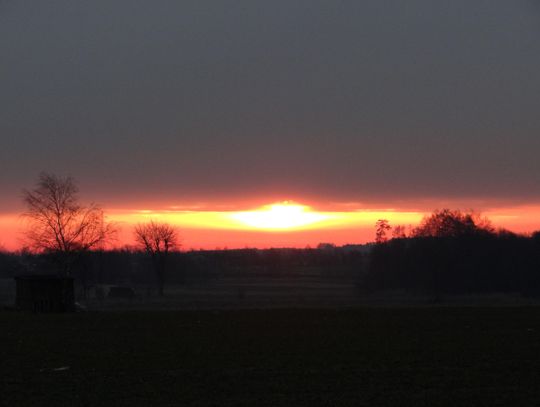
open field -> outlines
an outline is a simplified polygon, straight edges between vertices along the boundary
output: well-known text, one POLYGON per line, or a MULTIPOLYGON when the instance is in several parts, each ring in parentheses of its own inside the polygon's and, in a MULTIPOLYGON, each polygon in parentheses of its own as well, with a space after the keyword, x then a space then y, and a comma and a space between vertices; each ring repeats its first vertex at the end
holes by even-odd
MULTIPOLYGON (((352 279, 332 279, 309 276, 307 277, 231 277, 215 279, 198 283, 167 285, 165 297, 158 297, 155 291, 148 293, 146 286, 128 285, 134 288, 136 295, 133 299, 116 299, 106 298, 99 301, 91 290, 86 299, 82 297, 80 287, 77 291, 77 301, 88 310, 95 311, 158 311, 175 310, 250 309, 303 308, 332 308, 378 306, 421 306, 433 304, 433 297, 425 294, 412 294, 405 291, 378 291, 369 293, 359 289, 352 279)), ((540 305, 539 298, 524 297, 518 293, 490 293, 492 294, 445 295, 440 297, 439 304, 458 306, 519 306, 540 305)), ((15 301, 15 284, 13 279, 0 279, 0 307, 12 308, 15 301)))
POLYGON ((1 364, 0 369, 0 406, 11 406, 246 406, 531 406, 540 404, 540 307, 396 307, 392 308, 236 310, 218 311, 99 312, 65 315, 34 315, 9 312, 0 313, 1 364))

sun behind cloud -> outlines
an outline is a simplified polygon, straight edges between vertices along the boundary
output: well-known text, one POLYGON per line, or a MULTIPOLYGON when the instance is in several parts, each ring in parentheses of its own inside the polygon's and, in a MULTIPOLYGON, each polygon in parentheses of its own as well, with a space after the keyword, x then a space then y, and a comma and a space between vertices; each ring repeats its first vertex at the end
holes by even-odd
POLYGON ((230 214, 230 218, 252 228, 270 230, 281 230, 301 228, 316 224, 330 219, 333 215, 317 212, 313 212, 309 206, 297 204, 286 201, 285 202, 266 205, 256 210, 237 212, 230 214))
POLYGON ((110 219, 128 226, 153 219, 162 222, 170 223, 183 229, 234 230, 265 232, 293 232, 310 230, 349 229, 372 227, 379 218, 389 219, 392 224, 410 225, 418 223, 424 214, 419 212, 401 212, 393 210, 371 210, 367 209, 352 211, 319 211, 310 206, 291 201, 283 201, 251 209, 218 211, 214 210, 155 210, 149 209, 127 210, 118 210, 110 213, 110 219))

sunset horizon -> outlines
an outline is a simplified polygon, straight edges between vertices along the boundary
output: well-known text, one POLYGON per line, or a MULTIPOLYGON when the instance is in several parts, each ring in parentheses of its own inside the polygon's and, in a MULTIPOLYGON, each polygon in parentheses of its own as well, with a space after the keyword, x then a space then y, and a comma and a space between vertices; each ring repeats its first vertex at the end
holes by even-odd
MULTIPOLYGON (((505 229, 518 234, 528 235, 540 229, 540 205, 487 206, 486 202, 470 201, 483 209, 478 211, 474 206, 463 205, 463 201, 440 201, 436 207, 433 202, 415 205, 410 202, 403 210, 393 207, 370 206, 350 202, 310 205, 295 199, 276 201, 260 205, 261 199, 251 201, 258 203, 241 205, 209 203, 141 206, 130 208, 128 204, 121 207, 101 207, 107 220, 116 226, 117 232, 114 240, 107 244, 106 249, 118 249, 126 247, 135 247, 133 229, 138 224, 150 221, 165 222, 177 228, 180 236, 182 250, 201 250, 259 248, 295 248, 316 247, 320 244, 349 245, 358 245, 375 242, 375 222, 380 219, 387 219, 391 226, 403 226, 410 233, 423 219, 434 211, 445 208, 473 212, 490 220, 495 229, 505 229)), ((24 236, 25 227, 24 208, 17 213, 0 213, 0 248, 10 251, 17 251, 27 246, 24 236)))
POLYGON ((0 1, 0 340, 4 351, 0 365, 1 406, 187 407, 540 406, 540 0, 339 0, 157 0, 40 0, 0 1))

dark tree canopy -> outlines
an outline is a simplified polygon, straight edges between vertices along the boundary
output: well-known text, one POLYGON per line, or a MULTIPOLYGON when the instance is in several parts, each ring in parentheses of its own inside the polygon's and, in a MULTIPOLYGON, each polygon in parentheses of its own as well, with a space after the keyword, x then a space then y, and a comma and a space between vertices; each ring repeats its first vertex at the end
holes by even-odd
POLYGON ((458 210, 443 209, 437 210, 430 215, 424 218, 418 227, 413 230, 412 237, 453 237, 482 235, 489 235, 495 232, 489 220, 474 213, 463 213, 458 210))

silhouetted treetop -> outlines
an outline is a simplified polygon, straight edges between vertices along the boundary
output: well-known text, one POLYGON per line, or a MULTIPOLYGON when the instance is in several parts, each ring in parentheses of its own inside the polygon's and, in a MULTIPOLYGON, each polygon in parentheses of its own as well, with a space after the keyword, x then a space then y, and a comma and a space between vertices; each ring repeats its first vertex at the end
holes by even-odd
POLYGON ((458 210, 443 209, 437 210, 423 219, 418 227, 413 230, 412 237, 456 237, 467 236, 490 235, 494 234, 494 229, 487 218, 483 218, 474 213, 463 213, 458 210))
POLYGON ((387 241, 388 240, 387 235, 387 234, 391 229, 391 227, 388 220, 386 219, 378 219, 375 225, 376 231, 376 237, 375 239, 376 243, 383 243, 387 241))
POLYGON ((166 223, 161 223, 152 220, 146 223, 139 224, 134 228, 135 240, 140 248, 144 249, 152 258, 154 271, 157 279, 159 293, 160 297, 164 295, 165 274, 169 253, 178 249, 180 245, 178 233, 177 229, 166 223))
POLYGON ((29 224, 26 233, 26 239, 31 248, 37 251, 52 253, 56 255, 63 273, 69 273, 69 268, 74 258, 74 254, 93 249, 105 243, 115 232, 113 225, 106 222, 101 208, 95 204, 83 205, 79 202, 77 183, 70 177, 62 177, 46 173, 41 173, 33 189, 23 191, 23 199, 27 209, 24 215, 29 224))
POLYGON ((177 249, 179 246, 179 242, 178 231, 172 226, 166 223, 162 223, 151 220, 147 223, 139 224, 135 226, 135 240, 140 247, 153 256, 164 254, 177 249))

